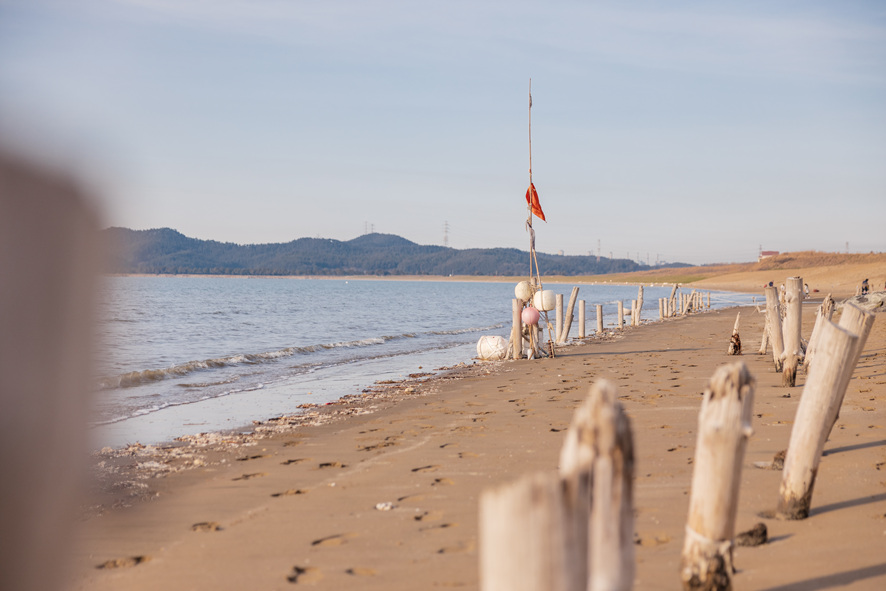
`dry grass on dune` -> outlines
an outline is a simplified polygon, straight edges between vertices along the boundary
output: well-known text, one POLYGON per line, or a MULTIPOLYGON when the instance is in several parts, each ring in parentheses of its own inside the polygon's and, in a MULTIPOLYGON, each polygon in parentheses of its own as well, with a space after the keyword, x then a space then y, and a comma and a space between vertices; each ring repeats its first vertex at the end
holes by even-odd
POLYGON ((594 276, 585 278, 589 281, 605 281, 631 283, 680 283, 684 284, 730 276, 746 275, 751 278, 758 273, 775 272, 779 276, 806 269, 824 269, 836 267, 844 267, 880 269, 886 274, 886 253, 854 254, 831 253, 815 251, 786 252, 757 262, 706 265, 694 267, 657 269, 632 273, 626 273, 594 276))

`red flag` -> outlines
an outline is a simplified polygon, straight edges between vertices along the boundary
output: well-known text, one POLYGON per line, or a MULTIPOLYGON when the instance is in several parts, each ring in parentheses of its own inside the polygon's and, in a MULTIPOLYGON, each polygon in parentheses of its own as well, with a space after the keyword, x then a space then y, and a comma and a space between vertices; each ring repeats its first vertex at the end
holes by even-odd
POLYGON ((534 214, 545 222, 545 216, 541 208, 538 195, 533 183, 531 183, 526 193, 527 204, 530 206, 532 214, 534 214))

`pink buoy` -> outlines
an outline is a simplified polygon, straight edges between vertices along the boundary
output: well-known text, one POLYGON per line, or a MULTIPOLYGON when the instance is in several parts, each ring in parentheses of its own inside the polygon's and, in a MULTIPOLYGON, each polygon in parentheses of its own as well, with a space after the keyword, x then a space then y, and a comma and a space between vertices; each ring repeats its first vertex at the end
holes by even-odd
POLYGON ((522 322, 527 325, 537 325, 540 318, 540 313, 536 308, 532 307, 527 307, 523 309, 521 316, 522 322))

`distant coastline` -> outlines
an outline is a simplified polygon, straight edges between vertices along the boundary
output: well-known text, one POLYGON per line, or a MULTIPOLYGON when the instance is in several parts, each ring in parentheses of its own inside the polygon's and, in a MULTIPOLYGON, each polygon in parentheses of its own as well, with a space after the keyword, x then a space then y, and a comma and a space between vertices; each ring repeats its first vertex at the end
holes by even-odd
MULTIPOLYGON (((567 284, 657 285, 676 283, 704 289, 750 293, 759 293, 768 281, 782 281, 786 275, 801 276, 811 289, 841 297, 853 295, 863 279, 868 278, 873 290, 881 290, 886 284, 886 253, 854 254, 843 254, 812 252, 783 253, 760 262, 645 270, 627 273, 570 276, 560 275, 542 276, 542 283, 567 284)), ((261 275, 146 273, 108 273, 118 276, 218 277, 233 278, 324 279, 347 280, 491 282, 516 282, 526 279, 528 275, 358 275, 261 275)))

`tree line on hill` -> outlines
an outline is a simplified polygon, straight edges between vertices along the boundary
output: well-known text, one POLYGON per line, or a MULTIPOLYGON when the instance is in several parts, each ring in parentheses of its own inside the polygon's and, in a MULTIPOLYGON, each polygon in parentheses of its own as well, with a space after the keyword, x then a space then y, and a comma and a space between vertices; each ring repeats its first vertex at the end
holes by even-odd
MULTIPOLYGON (((461 249, 430 245, 420 245, 395 235, 372 233, 347 241, 316 238, 301 238, 287 243, 242 245, 190 238, 173 229, 130 230, 126 228, 113 227, 105 230, 106 239, 112 245, 108 271, 112 273, 161 274, 282 275, 316 275, 325 276, 358 275, 384 276, 395 275, 422 275, 517 276, 527 274, 529 267, 529 252, 511 248, 461 249)), ((592 275, 646 270, 651 267, 626 259, 614 259, 592 256, 572 256, 537 253, 539 266, 543 275, 592 275)), ((669 266, 687 266, 678 263, 669 266)))

